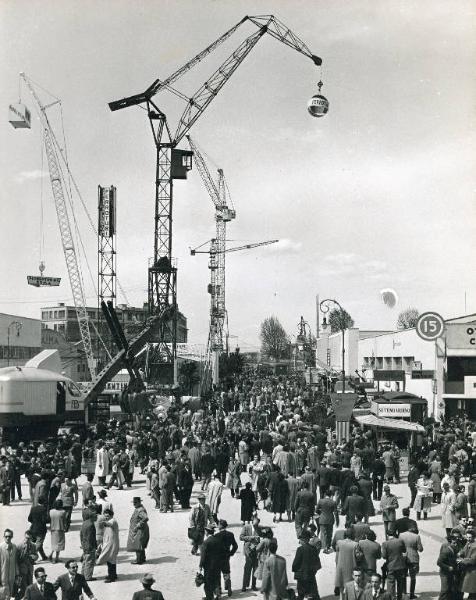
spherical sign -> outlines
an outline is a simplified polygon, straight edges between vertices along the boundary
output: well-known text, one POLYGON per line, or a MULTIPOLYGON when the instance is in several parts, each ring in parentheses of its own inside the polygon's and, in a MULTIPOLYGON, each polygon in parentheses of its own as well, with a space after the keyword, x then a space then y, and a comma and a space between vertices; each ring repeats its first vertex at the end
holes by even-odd
POLYGON ((416 324, 416 331, 420 338, 427 341, 433 341, 444 335, 445 325, 444 319, 438 313, 432 312, 425 312, 420 315, 416 324))
POLYGON ((329 103, 327 99, 323 96, 319 94, 313 96, 307 103, 308 111, 312 116, 317 117, 321 117, 325 115, 328 111, 329 107, 329 103))

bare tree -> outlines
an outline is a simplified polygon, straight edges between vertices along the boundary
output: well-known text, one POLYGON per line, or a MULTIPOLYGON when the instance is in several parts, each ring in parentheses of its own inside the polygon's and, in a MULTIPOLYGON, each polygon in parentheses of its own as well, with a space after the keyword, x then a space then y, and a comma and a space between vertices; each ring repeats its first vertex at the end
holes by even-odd
POLYGON ((275 315, 265 319, 261 325, 260 336, 262 346, 261 349, 264 355, 277 359, 283 357, 287 352, 289 345, 288 337, 283 327, 275 315))
POLYGON ((419 316, 419 312, 417 308, 409 307, 399 313, 397 320, 397 329, 402 330, 407 329, 415 327, 419 316))
POLYGON ((344 309, 334 309, 330 311, 328 321, 331 328, 331 332, 333 333, 341 331, 350 328, 354 327, 354 321, 348 312, 344 309))

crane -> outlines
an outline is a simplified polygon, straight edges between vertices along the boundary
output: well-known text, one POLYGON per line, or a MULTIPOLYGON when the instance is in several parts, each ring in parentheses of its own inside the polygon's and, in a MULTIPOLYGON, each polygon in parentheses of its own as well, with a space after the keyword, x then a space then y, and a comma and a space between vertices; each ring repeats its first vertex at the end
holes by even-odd
MULTIPOLYGON (((203 50, 164 80, 157 79, 143 92, 109 103, 110 110, 114 111, 133 106, 145 105, 156 149, 156 170, 154 248, 153 260, 148 269, 148 309, 150 315, 160 314, 165 307, 173 307, 175 316, 177 304, 177 270, 172 257, 172 229, 173 183, 174 179, 186 179, 187 173, 192 167, 192 151, 179 150, 177 146, 265 33, 307 57, 318 67, 323 61, 313 54, 305 44, 286 26, 272 15, 254 16, 246 16, 203 50), (259 28, 246 38, 192 96, 188 97, 174 88, 173 84, 235 33, 246 22, 259 28), (153 100, 154 96, 165 90, 171 92, 187 103, 173 134, 169 126, 166 115, 153 100)), ((158 354, 167 357, 167 362, 174 364, 176 359, 176 316, 169 322, 163 320, 158 339, 158 354)))
POLYGON ((196 248, 190 250, 191 255, 201 254, 209 254, 210 283, 207 288, 211 298, 210 305, 210 323, 204 374, 201 385, 202 390, 210 387, 210 378, 215 385, 219 383, 219 357, 224 348, 223 338, 227 314, 225 302, 225 285, 224 254, 277 243, 280 240, 272 240, 248 244, 230 248, 225 248, 225 239, 222 246, 218 239, 214 238, 210 240, 209 250, 201 250, 207 242, 196 248))
MULTIPOLYGON (((95 374, 95 366, 89 326, 89 318, 87 314, 82 274, 79 259, 75 247, 66 201, 68 190, 59 159, 63 160, 62 150, 53 130, 46 111, 52 106, 58 104, 61 100, 57 100, 47 105, 43 105, 36 91, 28 77, 23 73, 19 74, 27 86, 38 106, 41 124, 43 128, 43 136, 55 206, 59 225, 61 240, 78 321, 80 333, 89 370, 92 378, 95 374)), ((69 172, 67 164, 65 169, 69 172)))

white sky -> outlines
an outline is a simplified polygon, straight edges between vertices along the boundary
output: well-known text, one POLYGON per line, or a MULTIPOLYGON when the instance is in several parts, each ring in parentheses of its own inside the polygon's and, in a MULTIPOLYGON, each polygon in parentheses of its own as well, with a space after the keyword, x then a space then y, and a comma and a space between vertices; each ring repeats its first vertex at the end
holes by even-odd
MULTIPOLYGON (((155 152, 146 113, 137 107, 111 113, 106 102, 141 92, 157 78, 165 78, 247 14, 274 14, 323 59, 322 79, 331 110, 324 119, 312 119, 305 106, 322 74, 309 59, 265 35, 191 130, 192 137, 215 162, 209 168, 223 167, 238 215, 229 227, 228 237, 237 244, 279 238, 281 244, 227 256, 227 301, 231 334, 243 349, 257 343, 260 322, 273 313, 293 335, 301 315, 315 328, 315 295, 337 298, 361 328, 393 328, 399 311, 411 305, 449 317, 463 314, 465 290, 468 312, 476 312, 474 165, 475 49, 474 2, 385 0, 171 1, 0 0, 0 101, 5 117, 0 122, 1 227, 0 232, 0 311, 39 318, 41 305, 71 299, 48 177, 41 178, 41 132, 36 118, 32 130, 14 130, 7 120, 7 105, 18 100, 18 73, 22 71, 61 99, 71 168, 88 208, 96 220, 97 184, 118 186, 118 275, 131 303, 140 306, 147 296, 147 257, 152 256, 155 152), (43 184, 47 276, 63 276, 61 288, 38 289, 27 286, 26 275, 38 273, 40 229, 40 197, 43 184), (401 299, 392 311, 379 300, 380 288, 395 287, 401 299)), ((214 235, 213 207, 195 168, 188 180, 174 185, 174 254, 179 260, 178 302, 188 319, 190 342, 206 342, 209 304, 207 256, 190 257, 188 248, 197 246, 214 235)), ((254 27, 249 25, 174 86, 191 95, 254 27)), ((93 274, 96 270, 97 244, 78 205, 77 217, 93 274)), ((181 100, 169 95, 155 97, 175 126, 181 100)), ((94 289, 83 261, 88 303, 95 305, 94 289)), ((35 105, 25 89, 21 98, 32 110, 35 105)))

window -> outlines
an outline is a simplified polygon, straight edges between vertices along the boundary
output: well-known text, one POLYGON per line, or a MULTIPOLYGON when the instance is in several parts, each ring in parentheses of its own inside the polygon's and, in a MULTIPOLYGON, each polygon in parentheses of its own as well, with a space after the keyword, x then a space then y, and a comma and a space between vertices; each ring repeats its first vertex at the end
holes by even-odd
POLYGON ((65 310, 59 310, 58 313, 58 318, 63 319, 65 318, 65 310))

